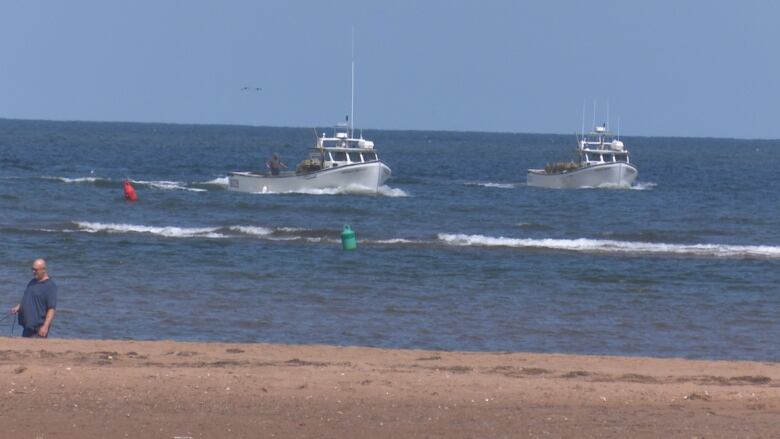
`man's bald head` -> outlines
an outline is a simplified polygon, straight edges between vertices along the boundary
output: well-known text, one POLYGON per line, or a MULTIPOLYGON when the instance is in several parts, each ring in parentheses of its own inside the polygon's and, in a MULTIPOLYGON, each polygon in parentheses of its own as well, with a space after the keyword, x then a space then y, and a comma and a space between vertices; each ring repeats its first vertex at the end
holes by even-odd
POLYGON ((43 258, 39 258, 34 261, 32 265, 32 269, 34 274, 34 277, 39 280, 44 280, 48 277, 47 272, 47 267, 46 262, 43 258))

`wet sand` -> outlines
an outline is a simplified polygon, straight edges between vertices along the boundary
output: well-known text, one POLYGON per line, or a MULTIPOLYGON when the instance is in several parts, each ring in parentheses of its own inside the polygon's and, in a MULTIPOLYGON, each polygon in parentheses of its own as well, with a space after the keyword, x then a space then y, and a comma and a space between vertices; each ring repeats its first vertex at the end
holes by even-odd
POLYGON ((126 341, 0 338, 0 412, 2 416, 2 437, 27 438, 321 438, 513 438, 520 437, 625 438, 780 438, 780 363, 745 362, 514 353, 472 353, 320 346, 126 341))

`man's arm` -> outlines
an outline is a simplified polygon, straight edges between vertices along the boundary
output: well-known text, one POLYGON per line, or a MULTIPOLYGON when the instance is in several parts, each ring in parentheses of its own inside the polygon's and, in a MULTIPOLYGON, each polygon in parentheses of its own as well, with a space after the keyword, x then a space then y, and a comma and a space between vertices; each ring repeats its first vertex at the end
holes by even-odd
POLYGON ((50 327, 57 309, 51 308, 47 310, 45 320, 43 324, 38 331, 38 335, 41 337, 47 337, 50 327))
POLYGON ((19 311, 21 307, 21 304, 17 304, 17 305, 11 308, 10 311, 11 314, 18 314, 19 311))

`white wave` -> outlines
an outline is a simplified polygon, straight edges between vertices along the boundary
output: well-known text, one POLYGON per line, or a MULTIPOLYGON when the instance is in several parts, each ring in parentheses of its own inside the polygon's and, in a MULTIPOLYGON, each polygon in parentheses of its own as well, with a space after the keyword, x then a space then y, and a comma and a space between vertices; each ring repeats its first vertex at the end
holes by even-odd
POLYGON ((164 181, 166 180, 154 181, 131 180, 131 182, 139 185, 143 185, 158 189, 169 190, 181 190, 197 192, 206 192, 206 189, 185 187, 185 183, 173 181, 164 181))
POLYGON ((111 181, 108 179, 97 177, 87 177, 73 178, 50 176, 44 176, 40 178, 46 179, 62 181, 62 182, 70 184, 75 183, 94 183, 98 181, 111 181))
POLYGON ((244 234, 256 236, 267 236, 272 234, 273 230, 268 228, 256 226, 230 226, 229 229, 233 231, 239 232, 244 234))
POLYGON ((97 233, 101 232, 118 234, 127 233, 143 233, 174 238, 189 238, 193 237, 206 238, 225 238, 226 236, 216 232, 219 228, 191 228, 167 226, 166 227, 148 226, 128 224, 83 222, 73 222, 81 231, 92 233, 97 233))
POLYGON ((633 254, 665 254, 707 257, 734 258, 749 257, 780 258, 780 246, 754 246, 711 244, 676 244, 587 239, 522 239, 476 235, 454 234, 439 234, 438 239, 450 245, 463 246, 507 247, 520 248, 534 248, 596 253, 633 254))
POLYGON ((273 194, 295 194, 318 195, 336 195, 347 194, 370 195, 377 195, 389 197, 408 197, 407 193, 400 189, 390 187, 386 185, 381 186, 375 191, 371 188, 365 186, 354 184, 333 188, 309 189, 305 189, 283 192, 257 192, 257 194, 262 194, 266 195, 273 194))
POLYGON ((467 186, 477 186, 489 188, 511 189, 516 187, 516 185, 511 183, 504 183, 482 182, 468 182, 463 184, 467 186))
POLYGON ((584 186, 580 189, 613 189, 636 190, 649 190, 653 189, 656 185, 656 183, 650 182, 636 182, 631 185, 611 183, 605 183, 595 186, 584 186))
POLYGON ((282 232, 301 232, 309 230, 309 229, 304 228, 290 227, 283 227, 276 229, 282 232))
POLYGON ((406 192, 401 189, 397 188, 393 188, 387 185, 383 185, 378 188, 378 194, 383 196, 390 197, 407 197, 409 196, 406 192))
POLYGON ((657 184, 652 182, 636 182, 636 183, 629 188, 629 189, 634 190, 651 190, 657 186, 657 184))
POLYGON ((379 240, 373 241, 373 242, 377 244, 410 244, 418 242, 416 241, 400 238, 396 238, 394 239, 379 240))
POLYGON ((313 195, 328 195, 351 194, 374 194, 374 190, 368 187, 356 184, 350 184, 346 186, 333 188, 313 189, 305 189, 295 192, 297 193, 313 195))
POLYGON ((229 183, 229 181, 228 177, 218 177, 216 178, 208 181, 195 183, 197 184, 206 185, 214 185, 224 187, 228 187, 229 183))

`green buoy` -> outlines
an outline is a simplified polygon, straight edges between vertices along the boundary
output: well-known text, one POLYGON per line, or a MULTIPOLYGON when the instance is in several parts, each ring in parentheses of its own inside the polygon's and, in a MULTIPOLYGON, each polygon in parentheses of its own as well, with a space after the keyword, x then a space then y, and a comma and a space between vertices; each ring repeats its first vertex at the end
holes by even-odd
POLYGON ((344 250, 355 250, 357 246, 356 234, 349 225, 344 225, 343 230, 341 234, 342 244, 344 250))

